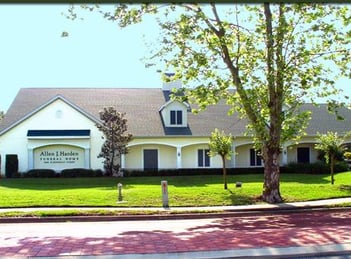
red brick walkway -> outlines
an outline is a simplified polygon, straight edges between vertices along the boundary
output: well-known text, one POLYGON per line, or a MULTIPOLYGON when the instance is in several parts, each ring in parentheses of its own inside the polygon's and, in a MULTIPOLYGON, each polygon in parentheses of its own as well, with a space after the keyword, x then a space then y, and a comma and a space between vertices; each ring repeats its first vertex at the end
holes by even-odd
POLYGON ((263 215, 209 219, 167 221, 163 220, 155 221, 102 222, 92 223, 44 223, 28 224, 0 224, 0 256, 33 256, 100 255, 142 254, 172 252, 205 251, 236 249, 240 248, 277 247, 322 245, 344 243, 351 243, 351 210, 335 212, 311 212, 271 215, 263 215), (39 233, 35 231, 40 227, 46 230, 39 233), (16 230, 22 226, 24 234, 20 236, 21 230, 16 230), (70 229, 66 234, 65 226, 70 229))

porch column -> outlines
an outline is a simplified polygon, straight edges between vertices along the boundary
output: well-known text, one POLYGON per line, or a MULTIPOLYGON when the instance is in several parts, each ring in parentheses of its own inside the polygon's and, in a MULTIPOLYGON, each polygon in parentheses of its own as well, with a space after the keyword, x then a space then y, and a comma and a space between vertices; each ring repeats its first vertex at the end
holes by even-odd
POLYGON ((283 146, 282 155, 282 165, 287 165, 288 161, 287 156, 287 146, 283 146))
POLYGON ((90 148, 85 148, 84 151, 84 158, 85 160, 84 165, 86 169, 90 169, 91 165, 90 164, 90 148))
POLYGON ((34 157, 33 148, 28 148, 28 170, 34 169, 34 157))
POLYGON ((234 168, 236 167, 236 144, 234 143, 232 143, 232 150, 233 152, 231 162, 231 167, 234 168))
POLYGON ((177 169, 183 168, 182 167, 182 149, 179 145, 177 148, 176 154, 177 158, 177 169))
POLYGON ((121 169, 125 169, 125 154, 121 154, 121 169))

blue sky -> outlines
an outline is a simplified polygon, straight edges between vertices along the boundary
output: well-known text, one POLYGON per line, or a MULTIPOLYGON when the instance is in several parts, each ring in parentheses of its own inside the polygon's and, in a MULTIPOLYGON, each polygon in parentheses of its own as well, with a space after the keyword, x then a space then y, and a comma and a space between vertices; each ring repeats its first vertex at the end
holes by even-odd
POLYGON ((51 5, 8 5, 0 4, 0 29, 1 33, 0 50, 0 69, 1 73, 0 80, 1 91, 0 98, 0 111, 6 111, 20 88, 31 87, 158 87, 162 85, 161 76, 156 67, 146 68, 141 60, 147 51, 143 38, 144 34, 151 38, 157 31, 157 27, 149 22, 142 25, 132 26, 122 30, 116 24, 106 20, 96 14, 83 12, 84 20, 71 21, 63 16, 62 12, 67 12, 68 4, 51 5), (69 37, 60 37, 63 31, 69 32, 69 37))
MULTIPOLYGON (((125 29, 120 29, 117 24, 104 19, 96 13, 83 12, 84 20, 71 21, 61 14, 67 11, 69 4, 49 4, 45 5, 35 4, 24 5, 20 4, 10 5, 0 4, 0 29, 1 34, 0 47, 0 69, 1 73, 0 80, 1 91, 0 96, 0 111, 6 111, 15 97, 20 88, 31 87, 162 87, 161 74, 156 71, 162 67, 147 68, 141 60, 149 51, 143 42, 155 39, 159 33, 158 27, 150 20, 138 25, 131 26, 125 29), (60 37, 63 31, 69 32, 69 37, 60 37)), ((351 80, 341 80, 338 85, 351 95, 351 80)))

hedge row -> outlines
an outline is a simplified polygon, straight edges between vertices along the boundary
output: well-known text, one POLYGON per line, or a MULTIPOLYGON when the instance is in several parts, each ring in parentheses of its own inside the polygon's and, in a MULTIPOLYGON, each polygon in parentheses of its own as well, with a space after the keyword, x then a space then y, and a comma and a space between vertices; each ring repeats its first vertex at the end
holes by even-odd
POLYGON ((56 172, 55 170, 49 169, 32 169, 25 173, 23 173, 18 177, 24 177, 28 178, 33 177, 50 178, 59 177, 96 177, 103 176, 103 171, 101 170, 96 170, 80 168, 75 168, 73 169, 65 169, 60 172, 56 172))
MULTIPOLYGON (((149 170, 124 170, 123 175, 126 177, 132 177, 153 176, 164 176, 197 175, 222 175, 222 168, 188 168, 186 169, 171 169, 149 170)), ((227 175, 242 174, 263 174, 263 167, 257 168, 227 168, 227 175)))
MULTIPOLYGON (((286 166, 281 168, 281 172, 284 173, 294 173, 315 174, 326 174, 330 173, 330 166, 321 161, 317 161, 317 162, 309 164, 301 163, 291 163, 286 166)), ((340 172, 344 172, 350 170, 350 167, 347 162, 343 161, 340 161, 335 163, 334 167, 334 171, 335 173, 340 172)))
MULTIPOLYGON (((209 168, 197 168, 195 169, 183 169, 151 170, 124 170, 123 175, 125 177, 157 176, 167 176, 190 175, 222 175, 222 169, 220 168, 215 169, 209 168)), ((105 175, 102 170, 96 170, 80 168, 76 168, 72 169, 65 169, 60 172, 56 172, 55 170, 47 169, 33 169, 21 174, 16 174, 12 177, 41 177, 45 178, 62 177, 100 177, 105 175)), ((329 166, 322 162, 311 163, 313 164, 292 163, 280 168, 280 173, 294 173, 317 174, 328 174, 330 170, 329 166)), ((227 175, 244 174, 263 174, 264 170, 263 167, 255 167, 251 168, 227 168, 227 175)), ((345 162, 337 162, 334 167, 335 172, 343 172, 349 170, 349 165, 345 162)))
MULTIPOLYGON (((214 169, 198 168, 196 169, 180 169, 158 170, 160 171, 154 170, 145 171, 139 170, 124 170, 124 176, 128 177, 149 176, 166 176, 189 175, 222 175, 222 168, 214 169)), ((282 174, 291 173, 316 174, 326 174, 330 173, 330 169, 329 165, 319 161, 314 163, 309 164, 303 163, 291 163, 284 167, 280 167, 280 171, 282 174)), ((251 168, 227 168, 227 175, 256 174, 264 174, 264 167, 253 167, 251 168)), ((337 162, 334 167, 334 172, 342 172, 350 170, 350 166, 345 162, 337 162)))

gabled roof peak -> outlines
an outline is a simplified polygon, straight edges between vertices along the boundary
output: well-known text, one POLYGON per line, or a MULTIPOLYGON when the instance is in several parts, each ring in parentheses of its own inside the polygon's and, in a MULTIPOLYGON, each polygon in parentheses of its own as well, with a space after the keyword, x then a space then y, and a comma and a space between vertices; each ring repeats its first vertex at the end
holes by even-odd
POLYGON ((171 104, 176 102, 184 106, 187 110, 190 109, 190 105, 189 104, 185 102, 181 102, 177 100, 168 100, 167 102, 162 105, 159 109, 159 111, 161 111, 165 108, 171 104))
POLYGON ((40 105, 33 110, 26 114, 18 120, 10 124, 6 127, 0 131, 0 135, 4 134, 6 132, 15 127, 35 114, 46 107, 58 100, 62 101, 73 108, 81 113, 93 121, 97 123, 99 122, 95 117, 89 114, 75 104, 70 101, 60 94, 56 94, 55 96, 50 99, 46 102, 40 105))

